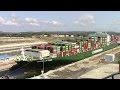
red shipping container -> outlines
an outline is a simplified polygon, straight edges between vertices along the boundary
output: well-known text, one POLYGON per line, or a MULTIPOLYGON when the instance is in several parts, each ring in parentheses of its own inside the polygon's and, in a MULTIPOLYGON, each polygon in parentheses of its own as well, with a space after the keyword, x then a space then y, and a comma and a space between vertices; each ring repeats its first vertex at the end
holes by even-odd
POLYGON ((57 53, 57 57, 60 57, 60 53, 57 53))
POLYGON ((85 51, 89 50, 88 49, 88 42, 86 42, 83 44, 84 50, 85 51))
POLYGON ((70 56, 73 55, 74 55, 74 50, 72 50, 68 52, 70 56))
POLYGON ((39 44, 35 46, 37 47, 35 48, 41 49, 45 49, 45 45, 47 44, 39 44))
POLYGON ((66 52, 63 52, 63 57, 67 56, 66 55, 66 52))
POLYGON ((76 53, 76 51, 74 49, 72 54, 75 55, 76 53))
POLYGON ((71 54, 74 55, 74 51, 72 51, 71 54))
POLYGON ((47 47, 50 47, 54 46, 50 44, 46 44, 45 46, 45 50, 47 47))
POLYGON ((96 49, 96 44, 93 44, 92 48, 93 50, 96 49))
POLYGON ((78 53, 79 52, 79 48, 76 48, 75 51, 75 53, 78 53))
POLYGON ((69 56, 72 56, 71 52, 69 52, 69 56))
POLYGON ((75 48, 77 49, 77 53, 79 53, 80 49, 81 48, 75 48))
POLYGON ((60 53, 57 53, 57 57, 62 57, 62 52, 58 52, 60 53))
POLYGON ((70 56, 74 54, 72 50, 70 50, 68 51, 69 55, 70 56))

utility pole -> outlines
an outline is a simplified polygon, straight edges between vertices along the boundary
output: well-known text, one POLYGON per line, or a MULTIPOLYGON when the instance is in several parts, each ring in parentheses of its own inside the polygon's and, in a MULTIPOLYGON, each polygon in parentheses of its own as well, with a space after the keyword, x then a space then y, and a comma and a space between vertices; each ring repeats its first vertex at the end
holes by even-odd
POLYGON ((42 74, 44 74, 44 58, 43 61, 43 67, 42 74))
POLYGON ((119 74, 120 72, 120 61, 118 62, 119 66, 119 74))

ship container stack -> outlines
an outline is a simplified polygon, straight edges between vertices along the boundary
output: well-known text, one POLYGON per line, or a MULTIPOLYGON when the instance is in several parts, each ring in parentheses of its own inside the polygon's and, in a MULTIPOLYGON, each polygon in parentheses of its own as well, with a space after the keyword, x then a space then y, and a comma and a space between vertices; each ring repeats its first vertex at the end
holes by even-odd
POLYGON ((84 46, 83 44, 84 47, 83 52, 86 52, 88 49, 88 41, 86 41, 88 40, 84 41, 84 46))
POLYGON ((92 42, 91 38, 89 38, 88 41, 88 51, 91 50, 92 42))
POLYGON ((108 49, 116 47, 117 46, 116 42, 117 43, 118 38, 114 35, 111 36, 106 33, 97 33, 95 34, 91 34, 90 36, 78 39, 78 38, 74 40, 71 41, 73 42, 68 41, 70 42, 65 41, 61 41, 53 43, 45 44, 40 44, 32 46, 32 49, 42 49, 46 50, 45 49, 50 51, 50 58, 51 56, 53 60, 66 60, 70 61, 70 60, 74 61, 76 60, 80 60, 93 55, 93 54, 97 54, 92 52, 98 51, 97 52, 97 53, 101 53, 100 52, 108 50, 108 49), (100 50, 102 51, 99 51, 100 50))
MULTIPOLYGON (((36 45, 36 48, 41 49, 45 49, 51 51, 49 52, 57 56, 58 57, 63 57, 75 55, 79 53, 88 52, 86 51, 94 50, 98 48, 99 48, 110 45, 111 44, 116 43, 117 39, 114 35, 111 36, 105 33, 98 33, 94 34, 90 36, 83 38, 73 40, 73 42, 61 41, 53 43, 36 45)), ((35 46, 32 47, 35 48, 35 46)))
POLYGON ((38 45, 34 45, 33 44, 32 49, 45 49, 45 45, 47 44, 39 44, 38 45))
POLYGON ((83 52, 83 42, 82 39, 79 43, 79 52, 83 52))
POLYGON ((118 38, 114 35, 112 35, 111 37, 111 41, 112 45, 113 43, 117 43, 118 38))
POLYGON ((59 46, 57 46, 57 57, 61 57, 61 47, 59 46))

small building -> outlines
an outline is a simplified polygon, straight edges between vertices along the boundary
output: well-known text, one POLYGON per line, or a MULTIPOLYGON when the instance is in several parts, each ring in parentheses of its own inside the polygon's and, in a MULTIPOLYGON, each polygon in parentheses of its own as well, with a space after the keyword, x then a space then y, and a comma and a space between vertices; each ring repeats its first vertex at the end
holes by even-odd
POLYGON ((56 34, 52 34, 51 37, 58 37, 58 35, 56 34))
POLYGON ((69 37, 69 35, 65 35, 65 37, 69 37))
POLYGON ((43 37, 48 37, 48 35, 43 35, 43 37))
POLYGON ((74 37, 74 35, 70 35, 70 37, 74 37))
POLYGON ((65 37, 65 35, 58 35, 58 37, 65 37))

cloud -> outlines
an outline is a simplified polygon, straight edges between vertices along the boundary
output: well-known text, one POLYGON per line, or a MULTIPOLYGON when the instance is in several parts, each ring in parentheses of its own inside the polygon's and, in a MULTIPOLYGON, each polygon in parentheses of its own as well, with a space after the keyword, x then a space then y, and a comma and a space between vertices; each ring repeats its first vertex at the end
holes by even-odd
POLYGON ((25 18, 25 21, 30 25, 36 26, 40 26, 39 21, 37 19, 33 18, 25 18))
POLYGON ((0 24, 4 24, 6 20, 2 17, 0 15, 0 24))
POLYGON ((60 25, 63 24, 57 21, 52 21, 50 22, 54 25, 60 25))
POLYGON ((45 20, 41 21, 34 18, 25 18, 25 21, 30 25, 40 26, 40 24, 51 25, 61 25, 63 24, 59 22, 54 20, 52 21, 43 21, 45 20))
POLYGON ((95 23, 95 19, 94 16, 90 15, 83 15, 79 17, 78 20, 74 21, 75 24, 79 24, 83 26, 90 26, 94 24, 95 23))
POLYGON ((35 23, 39 22, 37 19, 33 18, 26 18, 24 19, 28 22, 32 22, 35 23))
POLYGON ((42 23, 51 23, 48 21, 39 21, 42 23))
POLYGON ((78 21, 74 21, 75 24, 78 24, 80 22, 78 21))
POLYGON ((2 24, 7 25, 13 25, 17 26, 19 24, 17 22, 10 20, 9 20, 4 23, 2 24))
POLYGON ((37 23, 29 23, 30 25, 39 26, 41 26, 37 23))
POLYGON ((14 19, 10 20, 6 20, 2 17, 0 15, 0 24, 3 25, 18 25, 18 24, 14 19))
POLYGON ((57 21, 53 20, 54 21, 40 21, 40 23, 47 24, 52 25, 50 24, 55 25, 59 25, 63 24, 57 21))

